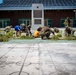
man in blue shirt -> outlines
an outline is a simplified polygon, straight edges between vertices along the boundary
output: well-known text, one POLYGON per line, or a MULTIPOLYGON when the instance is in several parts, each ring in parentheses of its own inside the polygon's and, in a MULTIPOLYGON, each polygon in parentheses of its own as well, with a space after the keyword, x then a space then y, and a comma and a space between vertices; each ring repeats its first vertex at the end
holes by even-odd
POLYGON ((18 37, 21 36, 22 28, 20 25, 16 25, 14 28, 16 32, 16 36, 18 37))

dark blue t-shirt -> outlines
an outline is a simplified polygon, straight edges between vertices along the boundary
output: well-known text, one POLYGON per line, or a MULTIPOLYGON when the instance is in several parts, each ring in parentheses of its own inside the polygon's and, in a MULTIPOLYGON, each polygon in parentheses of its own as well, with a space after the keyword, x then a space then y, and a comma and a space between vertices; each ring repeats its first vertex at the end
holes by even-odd
POLYGON ((17 25, 13 28, 15 28, 15 31, 21 31, 22 29, 22 27, 18 25, 17 25))

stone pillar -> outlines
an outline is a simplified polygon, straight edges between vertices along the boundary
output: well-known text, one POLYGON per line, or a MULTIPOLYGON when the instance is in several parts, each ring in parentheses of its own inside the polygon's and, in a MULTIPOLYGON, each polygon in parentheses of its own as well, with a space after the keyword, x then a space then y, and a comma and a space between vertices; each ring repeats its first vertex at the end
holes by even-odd
POLYGON ((32 4, 32 24, 31 29, 34 30, 35 30, 39 27, 40 27, 44 26, 44 15, 43 4, 32 4))

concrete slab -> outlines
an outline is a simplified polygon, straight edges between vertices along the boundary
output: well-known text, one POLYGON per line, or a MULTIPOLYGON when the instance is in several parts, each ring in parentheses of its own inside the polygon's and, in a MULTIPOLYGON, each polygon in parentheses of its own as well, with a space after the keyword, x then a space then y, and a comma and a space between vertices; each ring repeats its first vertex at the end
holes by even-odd
POLYGON ((41 41, 40 43, 40 41, 36 43, 32 42, 34 43, 26 43, 26 42, 21 44, 19 43, 0 43, 0 75, 76 75, 76 44, 75 42, 63 43, 58 42, 56 43, 46 43, 45 41, 45 43, 41 41))

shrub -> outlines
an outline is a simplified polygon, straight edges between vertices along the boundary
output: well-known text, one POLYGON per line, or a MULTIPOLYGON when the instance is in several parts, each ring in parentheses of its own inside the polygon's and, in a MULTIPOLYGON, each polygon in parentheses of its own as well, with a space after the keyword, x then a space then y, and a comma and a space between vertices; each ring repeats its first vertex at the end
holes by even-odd
POLYGON ((58 37, 62 37, 62 34, 60 33, 57 34, 58 37))
POLYGON ((9 40, 5 35, 0 35, 0 42, 5 42, 9 40))
POLYGON ((11 31, 7 33, 4 35, 8 38, 13 38, 13 33, 15 32, 11 31))
POLYGON ((59 40, 59 37, 55 35, 50 38, 53 40, 59 40))
POLYGON ((13 38, 13 31, 11 31, 5 34, 0 34, 0 42, 5 42, 9 40, 11 38, 13 38))
POLYGON ((56 35, 59 37, 62 37, 62 31, 58 31, 60 32, 56 35))
POLYGON ((75 37, 69 36, 71 37, 65 37, 64 40, 76 40, 76 37, 75 37))
POLYGON ((24 36, 24 35, 19 38, 21 39, 34 39, 34 37, 32 36, 24 36))

